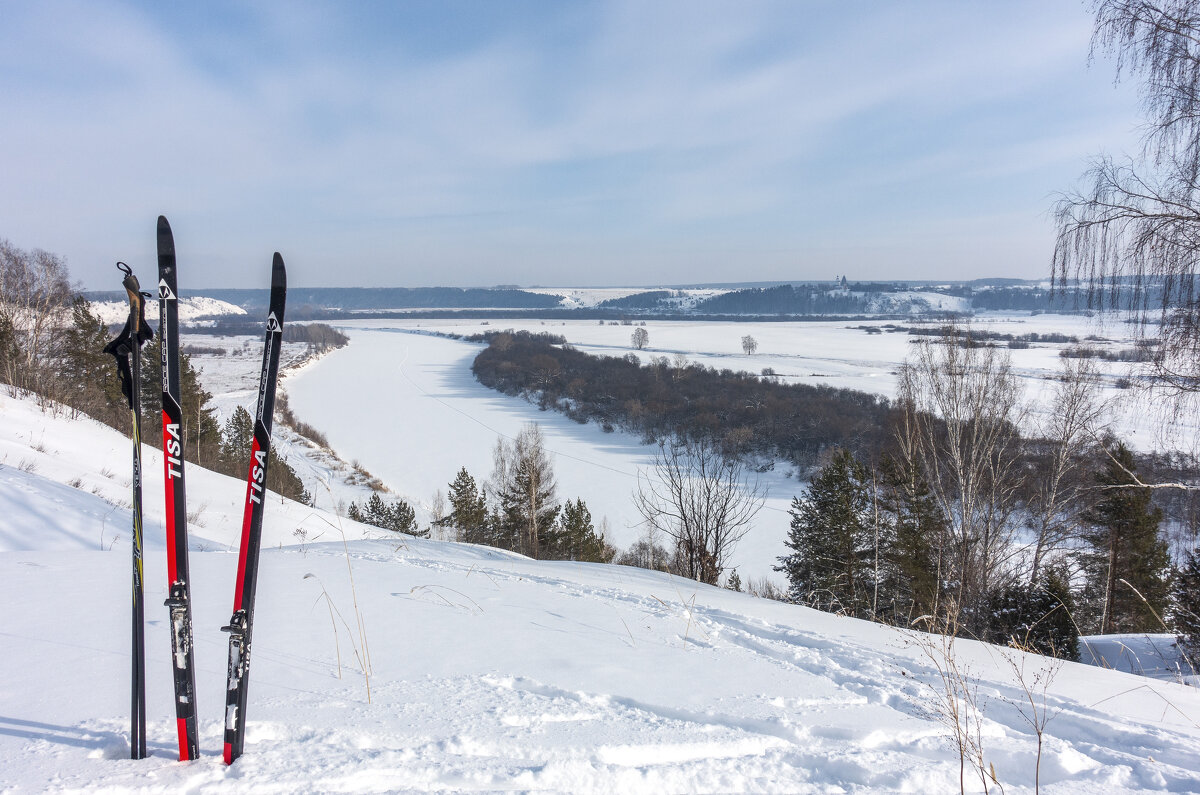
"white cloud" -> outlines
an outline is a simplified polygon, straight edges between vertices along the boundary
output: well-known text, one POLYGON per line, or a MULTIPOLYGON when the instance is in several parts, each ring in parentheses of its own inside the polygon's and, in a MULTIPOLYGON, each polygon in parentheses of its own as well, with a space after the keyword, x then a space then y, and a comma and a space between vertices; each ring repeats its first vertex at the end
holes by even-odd
MULTIPOLYGON (((1035 217, 1027 201, 1071 174, 1072 147, 1091 147, 1097 130, 1127 128, 1129 92, 1111 92, 1107 74, 1086 73, 1087 15, 1032 3, 989 5, 937 2, 847 9, 837 4, 622 3, 555 12, 589 15, 589 25, 533 22, 430 56, 403 36, 361 29, 344 6, 260 3, 228 15, 249 28, 209 29, 185 38, 158 18, 112 3, 47 3, 20 8, 18 23, 0 36, 9 66, 0 82, 13 111, 0 117, 0 167, 10 188, 0 198, 3 237, 69 254, 74 272, 94 286, 107 286, 112 259, 152 255, 150 229, 157 213, 166 211, 206 269, 205 285, 231 284, 275 248, 296 252, 296 284, 321 283, 335 266, 344 279, 365 283, 566 281, 559 263, 623 267, 654 281, 725 280, 719 252, 739 251, 738 272, 744 279, 794 266, 797 249, 843 250, 847 256, 885 256, 892 243, 869 232, 926 212, 928 228, 955 224, 955 215, 994 211, 999 198, 988 181, 1026 179, 1024 193, 1011 187, 1011 217, 1035 217), (871 197, 915 185, 903 208, 871 197)), ((950 255, 932 246, 906 259, 915 267, 950 255)))

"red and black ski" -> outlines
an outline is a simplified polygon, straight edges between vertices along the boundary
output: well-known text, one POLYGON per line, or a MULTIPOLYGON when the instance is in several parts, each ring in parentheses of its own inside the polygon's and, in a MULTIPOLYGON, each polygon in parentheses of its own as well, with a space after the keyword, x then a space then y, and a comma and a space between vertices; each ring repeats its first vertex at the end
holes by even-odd
POLYGON ((199 754, 197 733, 191 599, 188 557, 188 541, 184 470, 178 324, 178 295, 175 248, 172 231, 166 218, 159 215, 157 230, 158 252, 161 361, 162 369, 162 443, 164 470, 168 597, 165 604, 169 608, 173 674, 178 735, 179 759, 183 761, 195 759, 199 754))
POLYGON ((242 754, 245 734, 248 680, 257 574, 259 558, 267 469, 270 451, 272 422, 286 299, 286 274, 282 257, 276 251, 273 261, 271 290, 264 351, 247 483, 239 560, 232 615, 229 625, 221 629, 230 633, 224 741, 224 762, 229 765, 242 754))

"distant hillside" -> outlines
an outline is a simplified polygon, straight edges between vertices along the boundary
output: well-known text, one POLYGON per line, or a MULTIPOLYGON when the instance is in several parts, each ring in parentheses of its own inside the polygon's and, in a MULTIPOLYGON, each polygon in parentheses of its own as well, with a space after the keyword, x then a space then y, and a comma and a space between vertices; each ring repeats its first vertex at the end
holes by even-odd
MULTIPOLYGON (((568 318, 677 317, 704 318, 718 317, 783 319, 787 318, 967 314, 986 311, 1067 312, 1085 311, 1089 305, 1089 288, 1082 286, 1051 287, 1045 282, 993 278, 959 282, 851 282, 847 281, 789 282, 729 289, 708 288, 596 289, 419 287, 415 288, 289 288, 289 311, 294 319, 334 318, 354 313, 431 313, 482 310, 568 318)), ((190 298, 211 300, 217 306, 255 310, 265 307, 269 292, 264 289, 211 289, 195 291, 190 298)), ((1106 303, 1121 306, 1154 306, 1161 303, 1161 290, 1153 285, 1137 287, 1127 284, 1095 288, 1105 292, 1106 303)), ((125 294, 109 291, 85 293, 91 301, 125 303, 125 294)))
MULTIPOLYGON (((367 310, 461 308, 480 309, 497 308, 520 309, 546 309, 557 308, 561 302, 557 296, 539 294, 517 289, 452 288, 448 287, 416 288, 309 288, 289 287, 288 302, 290 307, 308 306, 323 309, 348 311, 367 310)), ((196 294, 230 303, 245 309, 266 306, 270 290, 262 289, 205 289, 196 291, 196 294)), ((125 300, 124 293, 106 292, 87 293, 88 300, 125 300)))

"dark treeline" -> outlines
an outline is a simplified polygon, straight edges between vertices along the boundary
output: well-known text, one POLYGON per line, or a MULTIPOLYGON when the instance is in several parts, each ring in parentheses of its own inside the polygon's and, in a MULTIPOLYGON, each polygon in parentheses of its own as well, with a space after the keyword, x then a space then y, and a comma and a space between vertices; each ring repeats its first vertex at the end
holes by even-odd
POLYGON ((1012 343, 1029 343, 1049 343, 1056 344, 1079 343, 1078 337, 1056 333, 1044 333, 1032 332, 1021 334, 1013 334, 980 329, 961 328, 953 326, 939 325, 940 326, 896 327, 889 326, 884 328, 906 331, 909 335, 953 339, 965 344, 978 345, 999 342, 1009 343, 1009 347, 1014 347, 1012 343))
MULTIPOLYGON (((293 343, 304 343, 318 350, 324 350, 342 347, 349 342, 349 337, 325 323, 285 323, 283 335, 284 342, 293 343)), ((190 326, 187 330, 188 335, 227 336, 260 336, 264 334, 264 323, 260 320, 253 320, 240 316, 225 316, 210 324, 190 326)))
POLYGON ((678 296, 672 291, 657 290, 637 293, 619 298, 609 299, 598 304, 599 308, 618 309, 662 309, 670 299, 678 296))
POLYGON ((839 289, 832 289, 824 285, 781 285, 773 287, 739 290, 711 297, 698 303, 695 311, 702 313, 727 314, 790 314, 799 315, 822 314, 852 314, 866 311, 868 297, 839 289))
POLYGON ((625 358, 595 357, 565 346, 560 336, 499 332, 485 335, 488 346, 476 358, 472 368, 480 383, 508 394, 534 397, 544 408, 556 408, 579 422, 596 421, 607 429, 621 428, 650 440, 675 436, 714 441, 732 454, 783 459, 804 469, 813 465, 822 451, 835 444, 858 450, 879 446, 888 408, 887 400, 865 393, 831 387, 781 383, 777 380, 658 357, 643 366, 632 353, 625 358))

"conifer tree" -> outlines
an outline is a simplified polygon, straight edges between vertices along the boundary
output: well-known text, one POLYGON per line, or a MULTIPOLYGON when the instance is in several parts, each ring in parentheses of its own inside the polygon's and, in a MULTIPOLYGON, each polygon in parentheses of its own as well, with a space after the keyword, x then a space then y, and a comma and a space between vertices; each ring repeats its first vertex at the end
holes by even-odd
POLYGON ((606 541, 603 534, 597 533, 589 509, 580 497, 573 501, 568 500, 562 508, 557 525, 551 535, 547 557, 585 562, 609 563, 615 556, 615 550, 606 541))
POLYGON ((1075 606, 1066 571, 1060 568, 1049 566, 1044 568, 1036 584, 1014 583, 994 593, 990 603, 991 626, 985 638, 991 642, 1070 660, 1078 659, 1078 633, 1073 616, 1075 606))
POLYGON ((1200 559, 1193 548, 1187 555, 1181 568, 1176 576, 1172 592, 1172 611, 1179 646, 1189 660, 1193 667, 1200 666, 1200 559))
POLYGON ((872 561, 875 550, 872 530, 871 497, 866 469, 848 450, 838 449, 828 464, 819 472, 802 498, 794 498, 790 512, 792 517, 787 545, 794 553, 779 559, 781 564, 775 570, 785 572, 789 581, 789 599, 824 609, 858 614, 868 612, 871 606, 872 586, 872 561))
POLYGON ((240 470, 246 466, 249 459, 253 436, 254 420, 244 407, 238 405, 222 427, 221 453, 220 458, 222 471, 236 477, 240 475, 240 470))
POLYGON ((1087 584, 1085 592, 1097 618, 1097 630, 1100 634, 1161 631, 1162 627, 1157 615, 1162 616, 1167 605, 1169 556, 1166 542, 1158 534, 1163 511, 1152 505, 1151 489, 1133 485, 1135 464, 1132 454, 1122 441, 1111 448, 1102 470, 1096 473, 1095 480, 1101 490, 1101 500, 1083 515, 1089 525, 1082 535, 1089 548, 1083 555, 1087 584))
POLYGON ((455 529, 457 540, 470 543, 488 543, 488 514, 485 491, 479 488, 474 479, 463 466, 449 486, 448 499, 450 510, 442 523, 455 529))
POLYGON ((881 506, 888 530, 885 554, 887 565, 882 573, 881 602, 888 604, 889 610, 880 605, 880 613, 890 612, 892 623, 907 624, 919 616, 939 614, 942 577, 947 574, 945 547, 948 534, 948 523, 929 487, 920 472, 891 456, 884 459, 881 469, 881 506))
MULTIPOLYGON (((201 386, 198 373, 193 366, 189 355, 181 354, 179 360, 183 451, 187 461, 208 468, 219 468, 222 455, 222 436, 220 424, 209 403, 213 396, 201 386)), ((153 340, 142 348, 142 370, 141 389, 142 405, 147 408, 160 406, 162 389, 161 374, 161 344, 157 334, 153 340)), ((143 441, 161 448, 162 432, 160 410, 145 411, 142 430, 143 441)), ((251 438, 253 433, 253 418, 243 409, 248 417, 251 438)), ((238 467, 246 465, 243 460, 238 467)), ((245 449, 248 456, 248 441, 245 449)))
MULTIPOLYGON (((72 322, 64 331, 64 341, 59 368, 59 379, 74 384, 75 388, 66 392, 64 401, 94 418, 124 432, 128 425, 128 409, 122 395, 118 376, 110 355, 104 353, 103 349, 112 335, 108 327, 92 311, 90 302, 78 295, 72 305, 72 322)), ((3 329, 6 318, 0 318, 0 360, 6 356, 16 355, 10 350, 6 354, 3 329)), ((0 361, 0 372, 5 368, 0 361)))
POLYGON ((350 519, 395 532, 424 537, 428 535, 428 531, 418 531, 414 508, 401 498, 388 505, 378 493, 374 493, 361 508, 357 503, 351 503, 347 513, 350 519))
MULTIPOLYGON (((236 478, 246 477, 253 440, 254 420, 244 407, 238 405, 223 427, 219 447, 220 455, 216 462, 218 471, 236 478)), ((264 488, 284 497, 308 504, 312 504, 312 498, 295 472, 286 459, 278 455, 273 448, 269 452, 267 478, 264 488)))

